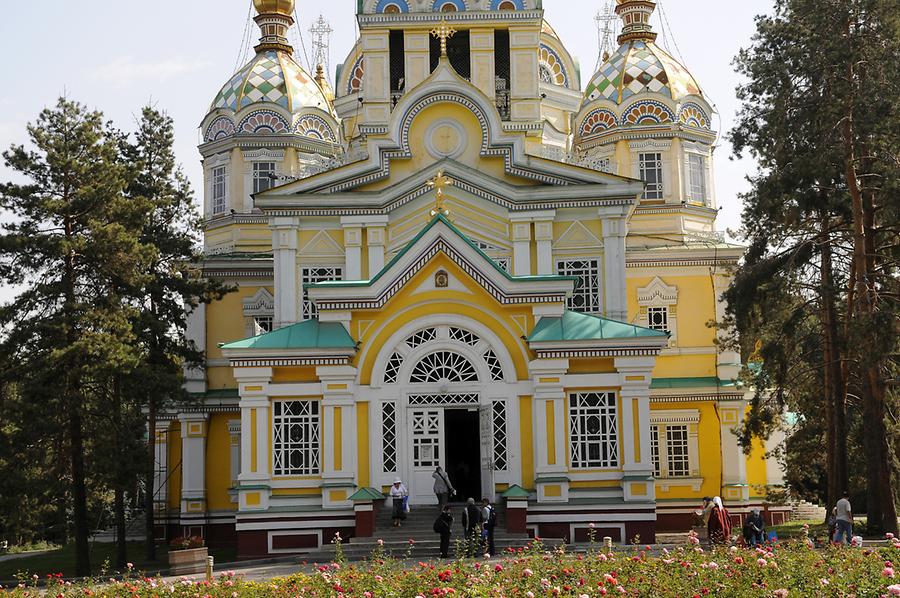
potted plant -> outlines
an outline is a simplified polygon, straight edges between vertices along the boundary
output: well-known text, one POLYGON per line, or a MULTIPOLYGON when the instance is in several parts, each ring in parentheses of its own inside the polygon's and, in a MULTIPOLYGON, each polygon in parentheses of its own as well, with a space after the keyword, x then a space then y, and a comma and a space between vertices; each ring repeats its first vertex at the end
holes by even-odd
POLYGON ((171 573, 175 575, 195 574, 205 572, 208 555, 208 549, 204 545, 204 539, 199 536, 182 536, 173 539, 169 545, 168 557, 171 573))

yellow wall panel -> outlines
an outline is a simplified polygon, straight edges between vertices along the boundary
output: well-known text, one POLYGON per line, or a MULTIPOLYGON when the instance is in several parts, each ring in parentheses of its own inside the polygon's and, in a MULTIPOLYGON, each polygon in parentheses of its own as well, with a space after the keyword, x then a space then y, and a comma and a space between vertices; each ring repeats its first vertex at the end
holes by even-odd
POLYGON ((520 414, 520 445, 522 461, 522 483, 525 489, 532 489, 534 485, 535 474, 534 461, 532 397, 530 396, 519 396, 520 414))
POLYGON ((766 458, 764 442, 758 438, 754 438, 752 442, 751 450, 750 454, 746 456, 746 462, 747 480, 750 487, 750 497, 765 497, 765 487, 767 483, 766 458))
POLYGON ((206 445, 206 488, 208 509, 212 511, 234 509, 236 505, 232 502, 227 490, 232 487, 231 472, 231 441, 228 426, 228 420, 240 419, 240 413, 218 413, 210 415, 206 445))
POLYGON ((369 402, 358 402, 356 406, 357 428, 356 432, 357 442, 357 474, 360 487, 369 487, 370 483, 370 465, 369 442, 369 402))
POLYGON ((277 367, 273 368, 272 382, 277 383, 318 382, 315 365, 307 367, 277 367))

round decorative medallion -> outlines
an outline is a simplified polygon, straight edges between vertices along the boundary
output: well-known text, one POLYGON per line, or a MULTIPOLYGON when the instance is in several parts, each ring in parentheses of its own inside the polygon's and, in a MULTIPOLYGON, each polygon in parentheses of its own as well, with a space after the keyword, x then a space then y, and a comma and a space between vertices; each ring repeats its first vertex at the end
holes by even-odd
POLYGON ((450 120, 443 120, 433 123, 427 130, 425 136, 425 143, 427 151, 435 158, 455 158, 463 153, 467 139, 465 131, 457 122, 450 120))

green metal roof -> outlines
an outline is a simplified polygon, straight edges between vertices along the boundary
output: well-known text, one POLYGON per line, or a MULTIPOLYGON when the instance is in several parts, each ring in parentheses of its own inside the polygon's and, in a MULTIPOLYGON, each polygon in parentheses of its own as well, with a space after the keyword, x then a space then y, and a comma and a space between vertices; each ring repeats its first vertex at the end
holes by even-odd
POLYGON ((226 344, 220 344, 221 349, 263 349, 276 350, 299 349, 354 349, 357 345, 342 324, 337 322, 321 322, 317 319, 311 319, 254 337, 226 344))
POLYGON ((598 316, 566 310, 562 317, 543 317, 535 327, 528 338, 528 342, 546 342, 571 341, 621 339, 634 338, 656 338, 669 336, 666 332, 651 329, 612 320, 598 316))
POLYGON ((528 498, 530 495, 530 493, 519 485, 514 484, 501 494, 501 497, 506 498, 528 498))
POLYGON ((384 494, 376 489, 365 487, 366 488, 361 488, 348 498, 350 499, 348 500, 355 501, 381 500, 385 498, 384 494))
POLYGON ((651 383, 651 389, 673 389, 696 388, 735 388, 736 384, 730 380, 722 380, 716 377, 686 377, 684 378, 654 378, 651 383))
POLYGON ((432 228, 439 222, 443 223, 467 245, 483 257, 502 276, 511 281, 564 281, 568 280, 575 281, 577 286, 580 282, 579 278, 571 276, 551 275, 513 276, 504 270, 490 257, 479 248, 464 234, 458 229, 442 214, 438 214, 395 256, 390 260, 378 274, 368 281, 331 281, 316 283, 309 283, 303 286, 307 288, 328 288, 363 287, 370 286, 380 279, 396 263, 432 228))

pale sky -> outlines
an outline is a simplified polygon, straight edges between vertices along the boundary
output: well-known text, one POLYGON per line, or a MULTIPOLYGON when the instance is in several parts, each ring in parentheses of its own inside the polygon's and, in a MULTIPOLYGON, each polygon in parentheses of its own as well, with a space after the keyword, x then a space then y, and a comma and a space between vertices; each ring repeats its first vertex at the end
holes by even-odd
MULTIPOLYGON (((0 90, 0 149, 26 140, 25 125, 62 94, 102 111, 122 129, 132 129, 142 106, 151 102, 175 118, 177 155, 199 196, 202 180, 197 129, 215 95, 235 70, 251 2, 247 0, 43 0, 39 2, 7 2, 0 23, 0 80, 6 82, 0 90)), ((772 0, 660 0, 654 24, 659 32, 663 10, 668 26, 657 42, 685 63, 718 111, 717 127, 721 134, 730 130, 738 105, 734 90, 739 81, 731 63, 740 48, 747 46, 754 31, 754 15, 771 12, 772 0)), ((543 0, 546 17, 580 65, 582 89, 588 84, 597 62, 597 32, 593 18, 608 0, 543 0)), ((310 44, 309 26, 321 12, 332 27, 330 76, 333 80, 335 66, 344 61, 356 38, 355 0, 298 0, 303 40, 310 44)), ((719 229, 739 227, 741 207, 736 195, 748 188, 744 178, 756 168, 752 160, 731 161, 731 147, 721 138, 715 156, 717 196, 721 211, 719 229)), ((7 181, 12 174, 0 164, 0 180, 7 181)), ((0 301, 9 298, 10 290, 0 288, 0 301)), ((254 23, 251 35, 254 44, 259 34, 254 23)))

